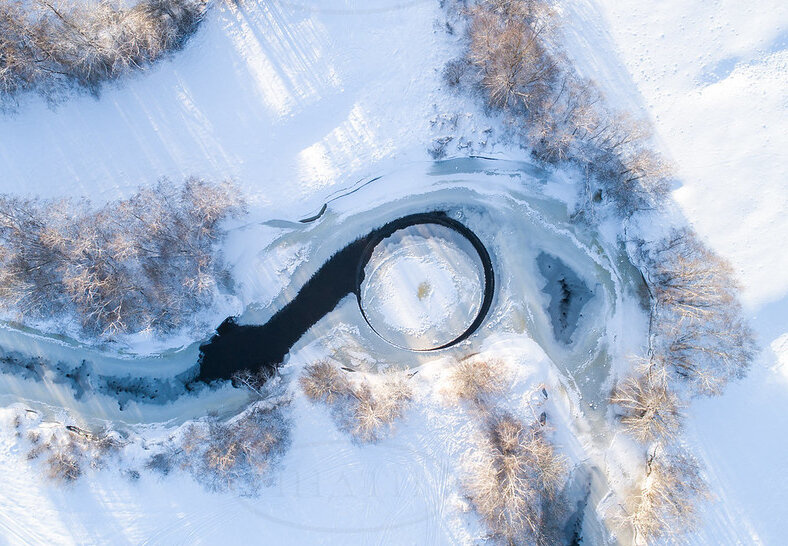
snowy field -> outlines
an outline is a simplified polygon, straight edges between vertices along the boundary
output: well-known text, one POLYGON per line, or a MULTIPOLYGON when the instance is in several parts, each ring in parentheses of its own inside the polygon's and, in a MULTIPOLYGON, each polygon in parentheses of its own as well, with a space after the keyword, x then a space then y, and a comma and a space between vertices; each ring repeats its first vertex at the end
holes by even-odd
MULTIPOLYGON (((507 160, 522 159, 523 151, 498 144, 499 129, 472 100, 447 90, 441 76, 444 63, 459 53, 460 38, 445 31, 445 15, 436 0, 310 0, 258 2, 218 3, 184 50, 147 71, 106 89, 100 99, 81 96, 52 108, 34 97, 26 100, 16 115, 0 118, 0 192, 21 195, 89 197, 97 203, 123 197, 163 176, 178 180, 187 175, 234 179, 250 200, 249 224, 234 226, 225 250, 239 284, 237 300, 225 303, 227 312, 245 311, 246 320, 264 319, 287 300, 331 252, 365 230, 434 202, 455 211, 504 256, 504 294, 525 294, 523 308, 497 307, 490 325, 470 347, 509 359, 515 369, 510 407, 527 411, 532 390, 544 385, 551 394, 547 406, 568 456, 604 466, 609 439, 582 428, 600 418, 593 406, 606 374, 591 377, 588 384, 569 385, 566 378, 584 369, 617 338, 616 356, 639 350, 644 317, 626 297, 634 283, 609 237, 571 231, 565 213, 572 173, 522 175, 522 194, 515 193, 511 163, 436 173, 429 150, 441 137, 453 137, 446 149, 449 159, 475 154, 507 160), (544 313, 535 260, 545 248, 584 274, 583 283, 599 288, 573 338, 580 348, 572 353, 550 339, 550 318, 544 313), (316 224, 298 225, 329 202, 328 214, 316 224), (479 206, 499 214, 492 222, 476 215, 479 206), (519 231, 499 228, 524 216, 519 231)), ((783 246, 788 227, 788 9, 783 2, 737 3, 668 0, 657 5, 633 0, 567 3, 562 12, 571 55, 615 103, 651 116, 661 145, 676 163, 683 183, 673 192, 682 212, 716 251, 731 261, 743 285, 743 302, 764 351, 748 377, 717 398, 696 400, 690 410, 687 442, 705 464, 714 497, 706 510, 704 524, 685 544, 782 544, 788 491, 788 458, 783 431, 788 430, 788 253, 783 246)), ((387 440, 362 448, 338 430, 325 409, 312 404, 293 386, 293 444, 258 498, 207 491, 184 472, 162 477, 145 471, 135 482, 115 468, 89 472, 75 484, 64 488, 46 479, 10 431, 11 404, 33 405, 55 419, 107 419, 131 425, 152 441, 167 434, 166 428, 209 411, 232 413, 247 399, 230 387, 160 406, 120 409, 104 394, 77 400, 67 387, 4 376, 0 388, 0 544, 472 544, 485 534, 460 492, 453 471, 475 426, 461 408, 446 405, 442 390, 446 354, 395 363, 396 353, 381 348, 380 358, 405 367, 423 365, 414 381, 418 401, 387 440)), ((364 328, 353 301, 347 300, 297 344, 283 372, 293 372, 320 355, 330 354, 364 328)), ((427 286, 410 295, 413 310, 446 293, 478 306, 478 287, 458 285, 440 261, 424 263, 427 286)), ((185 371, 196 356, 196 347, 178 338, 146 352, 182 349, 172 358, 135 361, 135 372, 149 377, 185 371)), ((79 350, 1 330, 2 341, 30 351, 51 351, 77 363, 79 350)), ((414 331, 406 315, 394 327, 421 335, 436 319, 429 305, 414 331)), ((94 357, 103 370, 114 370, 124 362, 107 355, 94 357)), ((143 464, 141 448, 124 465, 143 464)), ((216 327, 226 314, 211 319, 216 327)))
POLYGON ((687 217, 716 250, 732 262, 743 285, 743 300, 764 349, 762 358, 746 380, 733 385, 722 398, 698 401, 691 410, 691 435, 693 446, 708 466, 716 498, 704 530, 689 543, 726 544, 778 544, 784 541, 782 509, 788 501, 786 444, 782 432, 788 424, 788 375, 786 371, 788 320, 788 256, 783 239, 788 231, 788 130, 788 7, 782 2, 735 3, 670 1, 652 4, 628 1, 601 1, 592 11, 599 20, 595 32, 609 43, 639 93, 643 106, 650 112, 662 142, 678 166, 683 185, 673 193, 687 217))

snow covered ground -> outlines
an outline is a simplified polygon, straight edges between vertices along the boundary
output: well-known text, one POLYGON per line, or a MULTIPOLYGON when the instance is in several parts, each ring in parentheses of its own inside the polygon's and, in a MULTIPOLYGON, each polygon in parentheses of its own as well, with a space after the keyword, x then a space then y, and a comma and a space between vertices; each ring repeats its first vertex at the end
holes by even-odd
MULTIPOLYGON (((217 5, 186 49, 146 73, 106 90, 99 101, 83 96, 52 109, 32 98, 16 116, 0 119, 0 192, 113 200, 163 176, 233 177, 251 199, 256 221, 297 220, 316 212, 324 202, 356 182, 430 159, 427 150, 435 138, 453 134, 451 153, 458 153, 459 135, 471 142, 473 151, 514 156, 521 152, 483 144, 493 123, 485 121, 472 102, 442 90, 440 72, 445 61, 456 56, 458 37, 447 34, 437 1, 356 0, 248 1, 217 5)), ((787 7, 777 0, 755 4, 671 0, 657 4, 628 0, 572 3, 566 7, 567 33, 582 71, 596 79, 614 101, 653 115, 660 140, 677 164, 684 184, 674 192, 683 212, 716 250, 732 261, 744 284, 744 301, 766 351, 750 376, 720 397, 693 404, 687 440, 705 462, 717 501, 710 506, 705 526, 687 544, 781 544, 783 508, 788 502, 785 431, 788 423, 788 254, 781 245, 788 230, 788 126, 787 7)), ((296 397, 294 443, 275 485, 257 500, 206 491, 185 474, 161 479, 145 473, 136 483, 111 470, 90 473, 73 487, 62 488, 37 475, 40 467, 28 463, 18 441, 6 432, 0 438, 0 544, 228 544, 254 542, 450 544, 468 542, 484 533, 465 512, 447 465, 462 452, 458 444, 472 432, 463 413, 438 405, 417 407, 389 442, 361 449, 336 430, 327 413, 296 397), (390 478, 403 468, 404 483, 390 478), (437 446, 452 446, 443 459, 437 446)), ((521 395, 539 381, 562 390, 546 355, 535 343, 503 337, 490 339, 490 350, 506 352, 524 370, 516 387, 521 395)), ((262 264, 268 276, 246 281, 243 297, 276 296, 308 248, 292 245, 262 264)), ((248 248, 231 240, 228 256, 241 272, 262 271, 257 252, 283 233, 278 227, 250 227, 248 248)), ((568 395, 553 402, 559 422, 570 424, 577 400, 568 395)), ((7 384, 6 399, 17 390, 29 397, 29 387, 15 380, 7 384)), ((441 372, 439 364, 425 370, 423 388, 441 372)), ((308 345, 301 349, 305 361, 320 350, 308 345)), ((179 420, 177 405, 160 418, 179 420)), ((65 407, 80 407, 57 390, 65 407)))
POLYGON ((788 385, 785 362, 788 354, 785 337, 788 332, 788 251, 784 248, 788 227, 788 7, 784 2, 768 0, 755 3, 671 0, 652 4, 633 0, 601 0, 593 10, 597 17, 597 31, 606 35, 641 96, 642 104, 652 117, 661 141, 677 165, 683 185, 673 193, 687 218, 719 253, 731 261, 743 285, 743 301, 765 351, 748 378, 732 386, 722 398, 695 402, 691 412, 690 441, 707 466, 716 499, 703 530, 688 543, 721 544, 778 544, 784 542, 783 506, 788 505, 788 447, 785 442, 788 408, 788 385))
POLYGON ((190 174, 218 179, 232 176, 256 204, 267 208, 269 217, 299 218, 321 203, 334 188, 348 185, 366 174, 379 174, 381 159, 423 160, 430 138, 430 119, 435 113, 436 103, 448 100, 439 90, 440 73, 449 45, 445 35, 433 28, 439 9, 431 2, 396 3, 379 0, 382 11, 354 10, 363 3, 331 1, 317 2, 219 2, 184 50, 147 71, 106 90, 99 101, 85 96, 50 109, 39 99, 23 105, 19 115, 2 120, 0 155, 3 165, 3 189, 48 196, 75 195, 108 200, 132 193, 137 187, 167 176, 177 180, 190 174))

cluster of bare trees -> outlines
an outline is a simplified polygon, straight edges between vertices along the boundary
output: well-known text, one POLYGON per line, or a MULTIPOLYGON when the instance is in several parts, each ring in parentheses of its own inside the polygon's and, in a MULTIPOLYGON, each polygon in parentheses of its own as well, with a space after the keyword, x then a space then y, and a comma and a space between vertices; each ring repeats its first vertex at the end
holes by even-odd
POLYGON ((708 488, 698 463, 686 450, 676 446, 668 447, 657 445, 648 457, 645 474, 621 507, 622 512, 619 516, 634 529, 636 543, 650 543, 657 539, 676 535, 695 528, 699 521, 699 506, 701 501, 709 497, 708 488))
POLYGON ((493 412, 487 416, 478 443, 467 462, 463 482, 468 497, 493 534, 510 544, 555 544, 561 542, 555 533, 555 522, 551 519, 567 477, 566 463, 546 438, 543 425, 538 421, 527 423, 507 412, 493 412))
POLYGON ((553 37, 557 23, 555 14, 546 0, 481 0, 467 11, 470 20, 468 49, 463 59, 450 61, 443 72, 449 85, 467 85, 482 91, 489 108, 502 112, 505 120, 539 159, 550 162, 573 161, 581 164, 591 174, 597 189, 591 192, 607 198, 625 214, 659 205, 667 195, 672 175, 669 163, 650 146, 649 124, 609 110, 593 82, 576 75, 553 37))
MULTIPOLYGON (((676 445, 684 407, 690 394, 719 394, 729 380, 744 376, 756 352, 753 335, 743 319, 737 296, 738 289, 729 266, 705 246, 691 230, 681 230, 654 244, 641 243, 641 262, 652 298, 649 356, 615 387, 611 399, 626 430, 637 440, 655 449, 645 466, 647 476, 628 520, 643 538, 677 534, 690 525, 703 483, 697 463, 676 445), (681 472, 687 473, 687 484, 680 483, 681 472)), ((496 111, 538 159, 548 162, 574 162, 587 171, 586 208, 598 200, 611 201, 624 216, 659 205, 666 199, 672 180, 672 167, 651 145, 650 124, 611 110, 593 82, 578 76, 556 41, 557 19, 547 0, 479 0, 465 11, 469 19, 467 51, 463 58, 448 62, 443 73, 450 86, 466 86, 481 92, 489 109, 496 111)), ((484 411, 485 389, 492 393, 498 388, 482 367, 478 372, 458 367, 452 390, 484 411)))
POLYGON ((198 480, 212 490, 236 490, 246 494, 254 493, 265 479, 269 477, 272 467, 286 451, 290 441, 290 427, 283 410, 285 402, 280 399, 277 403, 266 401, 256 402, 241 414, 227 421, 212 419, 188 425, 183 435, 179 451, 159 454, 150 463, 151 467, 168 470, 172 464, 170 457, 174 458, 198 480))
POLYGON ((482 353, 470 355, 459 360, 447 370, 442 393, 448 403, 466 402, 472 422, 478 424, 478 434, 473 447, 466 455, 461 475, 461 483, 467 497, 494 537, 510 544, 555 544, 561 542, 560 529, 566 502, 561 492, 569 476, 566 461, 549 440, 545 413, 540 408, 546 398, 546 389, 541 387, 526 395, 531 416, 526 420, 498 406, 497 401, 509 390, 514 378, 514 371, 508 362, 482 353))
POLYGON ((706 488, 698 463, 677 443, 683 417, 682 408, 690 395, 719 395, 729 380, 743 377, 756 355, 756 345, 751 331, 744 321, 737 297, 738 288, 729 265, 707 248, 690 229, 682 229, 655 243, 640 245, 646 281, 651 295, 651 326, 649 356, 643 359, 633 375, 620 381, 613 391, 610 402, 618 408, 623 426, 635 439, 651 445, 651 452, 645 464, 645 479, 627 501, 626 520, 644 540, 680 534, 693 527, 697 519, 697 501, 705 496, 706 488))
MULTIPOLYGON (((639 391, 639 398, 658 402, 671 415, 678 406, 676 394, 663 394, 678 388, 678 384, 689 387, 690 394, 719 395, 729 381, 743 377, 754 359, 757 347, 751 330, 744 319, 737 295, 739 288, 729 264, 709 249, 691 229, 684 228, 670 232, 669 236, 654 243, 639 242, 640 259, 651 298, 650 352, 637 376, 624 381, 613 395, 613 402, 628 409, 628 419, 640 412, 632 410, 631 400, 639 391)), ((668 436, 664 433, 640 439, 653 440, 668 436)), ((647 412, 655 416, 659 413, 647 412)))
POLYGON ((737 297, 739 286, 728 263, 705 246, 695 233, 688 229, 675 230, 668 238, 646 248, 645 262, 648 282, 653 293, 653 323, 652 351, 658 364, 665 365, 699 394, 711 395, 720 394, 728 381, 744 377, 756 354, 756 345, 752 331, 742 317, 742 309, 737 297))
POLYGON ((333 415, 339 426, 359 442, 374 442, 380 439, 404 413, 413 396, 412 390, 407 381, 407 376, 400 372, 387 372, 373 378, 360 372, 353 372, 357 377, 350 377, 350 372, 346 371, 330 361, 325 360, 308 365, 299 380, 303 392, 311 401, 325 404, 331 408, 333 415))
POLYGON ((179 186, 163 181, 128 198, 93 211, 86 201, 46 201, 0 196, 0 305, 25 317, 35 319, 72 314, 78 317, 85 332, 107 338, 119 333, 146 331, 167 332, 184 325, 189 314, 212 303, 218 287, 227 282, 228 277, 215 245, 223 233, 221 221, 243 209, 243 203, 238 191, 231 183, 213 184, 192 177, 179 186))
POLYGON ((74 426, 58 426, 45 431, 33 428, 27 431, 26 437, 31 447, 27 453, 27 459, 31 461, 43 458, 47 476, 51 479, 66 483, 75 481, 82 476, 85 468, 99 469, 104 466, 106 458, 118 452, 125 442, 119 434, 107 428, 95 433, 90 432, 74 426))
POLYGON ((698 462, 678 441, 677 436, 682 416, 677 409, 677 396, 659 380, 654 382, 653 373, 646 372, 619 384, 612 401, 622 406, 626 412, 622 420, 627 431, 640 441, 650 442, 650 448, 643 465, 643 473, 633 486, 625 490, 622 501, 613 511, 613 521, 634 531, 636 543, 650 543, 658 539, 668 540, 682 535, 694 529, 698 522, 699 502, 708 497, 708 488, 698 462))
MULTIPOLYGON (((185 425, 180 432, 166 441, 146 462, 147 468, 165 474, 176 468, 190 471, 196 480, 212 490, 233 490, 252 495, 270 475, 272 468, 285 452, 290 443, 290 424, 284 410, 290 400, 282 396, 270 396, 253 403, 237 416, 225 421, 212 417, 185 425)), ((93 432, 72 426, 42 424, 35 412, 28 410, 35 419, 34 426, 27 427, 24 419, 18 416, 15 423, 18 435, 26 438, 30 447, 27 453, 28 461, 42 460, 48 477, 59 482, 73 482, 80 478, 87 469, 99 470, 105 467, 108 458, 119 453, 128 442, 121 434, 108 428, 93 432)), ((133 478, 139 478, 139 472, 132 470, 126 473, 133 478)))
MULTIPOLYGON (((544 390, 536 391, 529 398, 538 400, 531 409, 532 422, 527 423, 511 413, 496 406, 496 396, 505 393, 513 378, 513 370, 505 361, 483 355, 472 355, 457 362, 446 374, 443 393, 448 403, 469 402, 472 420, 478 423, 479 436, 466 458, 461 477, 463 488, 468 498, 495 538, 513 543, 554 544, 560 531, 564 505, 562 491, 567 478, 566 462, 548 439, 544 413, 534 409, 545 399, 544 390)), ((413 396, 406 376, 400 372, 388 372, 375 376, 349 371, 327 359, 306 366, 299 380, 302 391, 311 401, 328 404, 338 425, 359 442, 374 442, 400 418, 413 396)))
POLYGON ((204 14, 206 2, 202 0, 142 0, 131 6, 116 0, 101 0, 90 3, 46 0, 0 0, 0 106, 12 107, 19 93, 35 90, 50 98, 69 86, 77 85, 95 94, 103 83, 150 64, 168 52, 180 48, 197 27, 204 14))

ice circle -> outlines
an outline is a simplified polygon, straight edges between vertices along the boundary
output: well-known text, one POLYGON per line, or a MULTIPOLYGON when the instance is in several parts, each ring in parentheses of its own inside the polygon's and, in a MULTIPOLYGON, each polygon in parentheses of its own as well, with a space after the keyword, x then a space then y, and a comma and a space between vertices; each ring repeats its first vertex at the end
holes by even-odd
POLYGON ((477 251, 469 240, 455 230, 441 224, 426 223, 413 225, 397 230, 376 245, 364 269, 364 277, 360 287, 359 303, 367 321, 374 331, 388 342, 399 347, 420 351, 436 349, 452 343, 472 325, 483 306, 485 280, 483 263, 477 251))

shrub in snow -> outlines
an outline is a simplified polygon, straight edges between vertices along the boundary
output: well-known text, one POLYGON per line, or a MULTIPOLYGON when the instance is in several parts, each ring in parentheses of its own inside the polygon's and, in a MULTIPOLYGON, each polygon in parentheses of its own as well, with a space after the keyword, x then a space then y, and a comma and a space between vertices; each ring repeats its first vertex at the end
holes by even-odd
POLYGON ((0 0, 0 106, 13 107, 17 94, 34 89, 51 99, 60 91, 69 86, 76 85, 96 94, 104 82, 116 79, 132 70, 143 68, 168 52, 179 48, 196 29, 204 14, 206 3, 202 0, 143 0, 130 6, 120 2, 105 0, 92 3, 40 0, 25 2, 17 0, 0 0))
POLYGON ((55 449, 47 459, 48 472, 48 476, 53 479, 65 482, 71 482, 77 480, 82 474, 82 469, 79 460, 79 453, 74 444, 69 443, 65 446, 55 449))
POLYGON ((106 457, 117 452, 125 443, 118 434, 108 429, 104 429, 94 434, 72 426, 64 428, 58 427, 48 434, 48 438, 45 442, 42 437, 42 431, 34 429, 28 431, 27 438, 31 445, 27 455, 28 460, 34 460, 46 457, 44 461, 47 471, 47 476, 52 479, 63 482, 69 482, 76 481, 83 473, 86 467, 97 469, 104 467, 106 457))
POLYGON ((708 249, 690 229, 673 232, 670 237, 644 248, 647 278, 653 294, 654 353, 660 355, 660 362, 691 386, 696 393, 711 395, 720 393, 729 380, 744 377, 756 354, 756 344, 751 330, 742 317, 741 307, 737 297, 738 287, 728 263, 708 249))
POLYGON ((472 504, 494 535, 511 544, 553 544, 556 539, 551 532, 550 514, 556 511, 552 504, 560 503, 560 493, 567 476, 566 461, 545 437, 544 428, 537 422, 527 424, 509 413, 499 413, 490 415, 476 447, 466 464, 463 486, 472 504))
POLYGON ((468 67, 468 62, 464 59, 457 59, 448 62, 444 67, 443 74, 444 81, 451 87, 455 87, 459 85, 467 71, 468 67))
MULTIPOLYGON (((253 494, 268 476, 275 463, 282 457, 290 442, 290 430, 289 423, 282 410, 282 404, 269 404, 265 402, 257 402, 241 414, 225 422, 213 419, 188 425, 183 434, 181 446, 182 466, 189 470, 196 480, 213 490, 235 490, 247 494, 253 494)), ((149 466, 168 471, 168 458, 165 453, 160 459, 150 461, 149 466)))
POLYGON ((337 423, 344 430, 351 434, 354 439, 361 442, 376 442, 402 415, 414 395, 406 378, 401 372, 390 372, 371 377, 366 376, 351 379, 346 372, 328 361, 321 361, 307 366, 299 380, 303 392, 311 401, 324 403, 330 407, 337 423))
POLYGON ((649 543, 658 538, 664 539, 681 535, 696 527, 699 520, 698 508, 699 500, 708 497, 708 487, 703 478, 699 464, 691 455, 681 449, 658 446, 647 462, 645 476, 640 486, 634 490, 625 503, 623 518, 635 529, 636 541, 649 543))
POLYGON ((446 395, 451 401, 464 400, 479 404, 483 403, 487 396, 502 393, 508 386, 512 378, 512 373, 505 361, 495 358, 473 357, 461 360, 450 368, 447 379, 446 395))
POLYGON ((151 456, 145 463, 145 467, 164 476, 168 475, 176 466, 177 457, 178 455, 177 450, 173 448, 174 449, 166 449, 151 456))
POLYGON ((611 396, 610 402, 620 408, 623 413, 621 421, 625 428, 633 437, 642 442, 651 442, 657 440, 667 441, 676 437, 680 430, 682 418, 680 400, 677 394, 670 388, 665 367, 657 365, 653 366, 646 365, 641 368, 635 376, 629 377, 618 383, 611 396))
POLYGON ((229 182, 216 185, 192 177, 179 187, 164 181, 129 198, 92 211, 87 202, 47 201, 0 196, 0 305, 31 319, 45 319, 73 315, 77 317, 85 333, 107 337, 122 333, 133 333, 149 330, 162 333, 181 327, 192 313, 212 303, 218 288, 228 277, 214 244, 222 237, 221 221, 241 210, 243 205, 236 188, 229 182))

